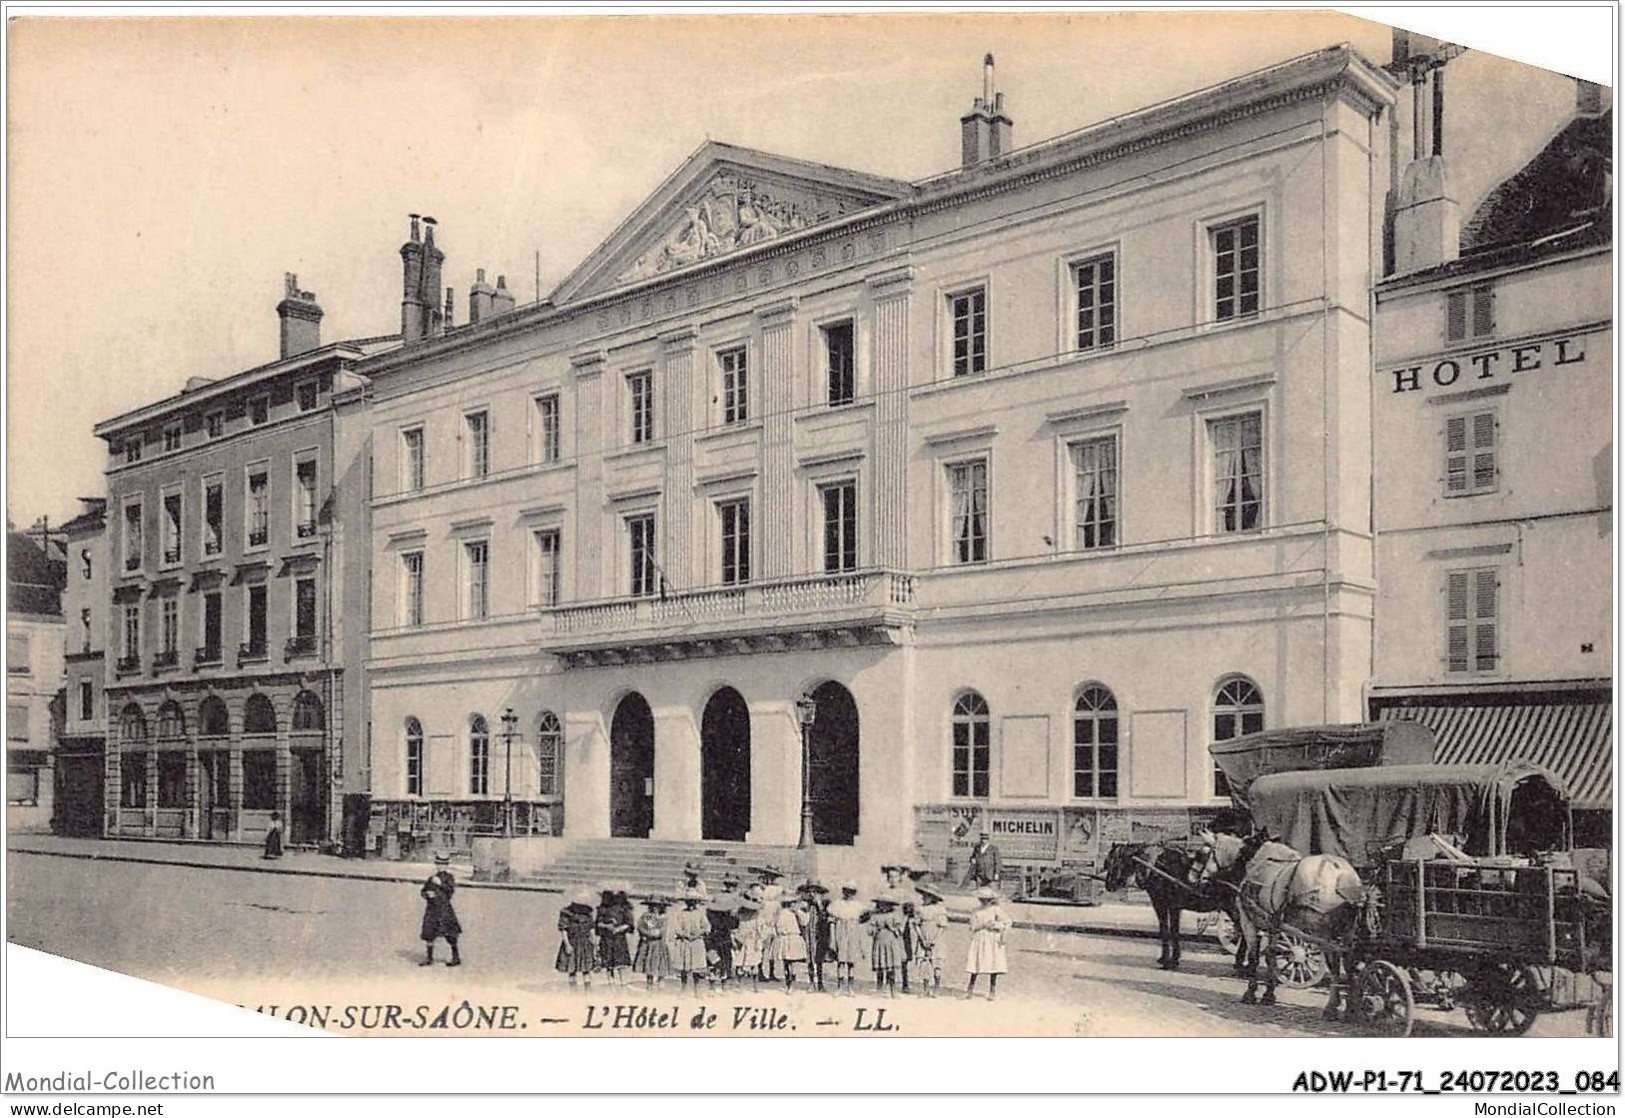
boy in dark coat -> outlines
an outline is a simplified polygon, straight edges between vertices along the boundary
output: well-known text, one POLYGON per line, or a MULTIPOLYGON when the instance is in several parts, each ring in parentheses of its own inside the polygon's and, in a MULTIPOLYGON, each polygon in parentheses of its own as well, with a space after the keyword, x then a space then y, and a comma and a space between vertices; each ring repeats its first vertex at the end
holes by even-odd
POLYGON ((809 985, 818 992, 824 992, 824 964, 831 953, 830 934, 830 921, 828 909, 828 890, 818 881, 808 881, 799 887, 798 892, 807 903, 807 919, 804 931, 808 956, 809 985))
POLYGON ((437 870, 422 886, 420 893, 426 904, 420 935, 425 943, 425 958, 419 965, 428 966, 434 963, 434 943, 437 938, 444 938, 450 947, 451 958, 446 965, 454 967, 461 964, 458 942, 462 929, 452 905, 451 899, 456 887, 454 878, 449 870, 450 858, 448 854, 437 854, 435 860, 437 870))

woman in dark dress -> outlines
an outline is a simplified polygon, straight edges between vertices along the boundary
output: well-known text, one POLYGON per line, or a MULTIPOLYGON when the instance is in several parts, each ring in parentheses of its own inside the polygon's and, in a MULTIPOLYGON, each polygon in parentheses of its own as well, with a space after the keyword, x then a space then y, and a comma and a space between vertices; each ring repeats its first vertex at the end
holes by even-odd
POLYGON ((603 887, 595 921, 598 940, 600 964, 607 973, 612 984, 619 985, 623 982, 623 970, 631 965, 632 957, 628 938, 634 926, 632 906, 628 897, 629 885, 612 881, 603 887))
POLYGON ((283 854, 282 829, 282 821, 279 813, 273 812, 270 817, 269 825, 264 838, 263 857, 267 859, 280 858, 283 854))
POLYGON ((425 958, 419 965, 426 966, 432 965, 434 960, 434 943, 437 938, 444 938, 450 947, 451 958, 446 965, 454 967, 461 964, 458 942, 462 930, 452 904, 452 897, 456 887, 454 878, 449 869, 450 857, 446 854, 438 854, 435 858, 437 870, 422 886, 420 893, 426 903, 420 935, 425 944, 425 958))

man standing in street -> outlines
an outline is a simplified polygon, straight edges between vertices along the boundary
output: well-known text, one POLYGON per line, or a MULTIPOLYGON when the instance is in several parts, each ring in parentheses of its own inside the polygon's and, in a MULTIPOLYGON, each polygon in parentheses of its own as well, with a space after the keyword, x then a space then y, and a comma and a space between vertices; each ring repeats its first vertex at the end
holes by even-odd
POLYGON ((970 853, 970 859, 966 875, 962 884, 967 887, 997 886, 1001 875, 1001 859, 997 846, 991 843, 989 833, 984 830, 979 833, 978 838, 970 853))

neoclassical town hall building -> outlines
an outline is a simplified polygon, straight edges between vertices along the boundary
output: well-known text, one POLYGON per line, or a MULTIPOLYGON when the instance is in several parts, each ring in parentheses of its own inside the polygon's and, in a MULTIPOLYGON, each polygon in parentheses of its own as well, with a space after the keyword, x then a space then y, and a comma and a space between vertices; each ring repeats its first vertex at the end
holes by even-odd
POLYGON ((476 285, 466 328, 437 323, 439 248, 417 230, 405 247, 404 346, 367 363, 372 441, 371 781, 376 803, 517 799, 566 835, 795 844, 800 820, 802 745, 795 700, 813 698, 808 786, 815 840, 875 860, 919 844, 944 851, 961 819, 988 810, 1009 855, 1091 854, 1100 839, 1223 802, 1207 743, 1264 725, 1359 720, 1371 661, 1369 296, 1382 203, 1376 120, 1394 99, 1394 79, 1336 47, 1061 138, 1019 149, 992 80, 962 121, 963 166, 919 183, 897 181, 707 142, 541 304, 491 316, 494 289, 476 285))
MULTIPOLYGON (((339 792, 368 793, 367 846, 391 855, 501 832, 635 842, 666 852, 749 842, 767 856, 798 842, 805 789, 813 839, 835 864, 954 856, 968 828, 989 827, 1013 863, 1091 862, 1105 842, 1177 828, 1228 802, 1207 745, 1267 726, 1358 721, 1369 716, 1377 605, 1373 494, 1374 291, 1395 248, 1418 270, 1454 257, 1425 174, 1398 181, 1397 77, 1336 46, 1058 138, 1020 147, 987 59, 983 92, 960 120, 963 160, 953 171, 910 183, 708 141, 542 302, 522 307, 479 272, 461 326, 443 277, 446 231, 415 216, 404 246, 400 337, 318 347, 313 333, 280 362, 100 427, 116 455, 107 519, 114 542, 108 709, 119 753, 141 755, 108 817, 129 834, 138 808, 163 828, 165 791, 240 808, 227 833, 249 835, 268 803, 294 808, 311 777, 310 694, 321 701, 328 833, 336 835, 339 792), (134 429, 166 441, 170 415, 202 478, 174 490, 202 524, 171 529, 171 484, 128 456, 134 429), (187 711, 218 696, 229 713, 185 764, 165 757, 166 701, 187 711), (197 651, 169 644, 170 600, 201 596, 179 628, 233 636, 197 651), (212 552, 208 475, 219 469, 228 510, 212 552)), ((312 303, 291 284, 283 315, 300 339, 312 303)))

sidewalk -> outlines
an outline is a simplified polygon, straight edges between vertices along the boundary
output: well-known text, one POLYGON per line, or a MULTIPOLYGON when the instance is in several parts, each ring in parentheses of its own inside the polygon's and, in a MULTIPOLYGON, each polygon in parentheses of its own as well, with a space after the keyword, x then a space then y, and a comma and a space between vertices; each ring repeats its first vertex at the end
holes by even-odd
MULTIPOLYGON (((227 871, 353 879, 419 885, 431 870, 427 863, 348 859, 305 851, 291 851, 278 860, 263 860, 257 847, 148 840, 75 839, 45 834, 15 833, 7 836, 8 856, 44 856, 139 864, 185 866, 227 871)), ((1004 906, 1016 927, 1058 933, 1113 935, 1153 939, 1158 936, 1155 915, 1149 905, 1112 902, 1091 906, 1007 902, 1004 906)), ((565 889, 539 881, 504 883, 472 881, 471 864, 454 865, 460 888, 562 894, 565 889)), ((967 921, 968 898, 951 897, 951 920, 967 921)), ((1185 939, 1196 942, 1215 939, 1188 931, 1185 939)))

